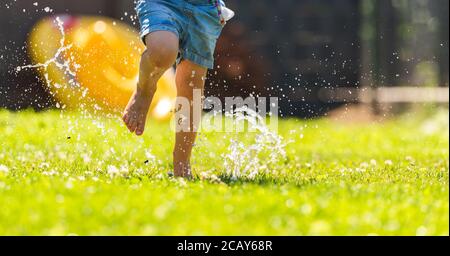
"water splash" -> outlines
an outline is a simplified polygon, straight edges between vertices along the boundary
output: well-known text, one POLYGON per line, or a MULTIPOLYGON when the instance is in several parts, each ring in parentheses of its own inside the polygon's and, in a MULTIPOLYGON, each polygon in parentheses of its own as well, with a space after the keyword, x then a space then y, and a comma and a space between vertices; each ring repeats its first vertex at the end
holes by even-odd
MULTIPOLYGON (((94 98, 88 97, 89 89, 81 85, 76 78, 77 74, 81 67, 81 65, 76 62, 76 57, 72 51, 73 45, 67 42, 63 18, 56 16, 53 21, 57 28, 60 34, 59 46, 54 55, 43 63, 32 64, 16 67, 16 73, 26 69, 43 69, 42 75, 45 79, 46 85, 50 88, 52 87, 58 89, 71 87, 69 97, 79 97, 77 108, 80 110, 81 118, 88 119, 105 134, 105 125, 102 118, 109 118, 114 120, 115 116, 111 114, 102 114, 103 107, 97 104, 94 98), (56 67, 65 77, 64 82, 61 84, 51 79, 49 73, 51 67, 56 67), (92 106, 91 110, 88 106, 92 106)), ((71 120, 70 114, 67 118, 70 125, 68 132, 70 135, 78 124, 77 120, 71 120)), ((55 107, 62 110, 66 110, 66 106, 57 102, 55 107)), ((53 96, 56 96, 54 92, 50 91, 53 96)), ((61 112, 61 118, 63 113, 61 112)))
MULTIPOLYGON (((75 80, 76 72, 80 65, 74 62, 74 57, 68 58, 64 57, 64 54, 70 54, 69 51, 73 45, 66 43, 66 36, 64 28, 64 23, 60 17, 56 17, 54 22, 57 26, 61 36, 58 49, 52 58, 48 59, 45 63, 38 63, 33 65, 29 65, 21 66, 17 67, 16 71, 19 72, 25 69, 29 69, 42 68, 45 70, 44 75, 45 81, 46 79, 47 86, 52 87, 52 82, 48 75, 48 71, 49 67, 53 64, 67 76, 69 85, 80 88, 79 83, 75 80), (73 70, 72 65, 74 68, 73 70)), ((55 83, 54 86, 60 88, 62 85, 55 83)))
POLYGON ((234 180, 240 178, 255 179, 258 175, 267 173, 272 170, 275 171, 274 167, 280 162, 286 160, 286 152, 285 148, 287 144, 281 136, 269 129, 265 122, 264 118, 260 116, 257 112, 246 107, 242 107, 237 109, 231 113, 226 113, 227 117, 233 118, 236 123, 247 121, 250 128, 254 129, 256 132, 253 142, 249 145, 241 141, 235 139, 231 139, 231 143, 228 149, 228 153, 221 155, 224 159, 224 166, 227 174, 231 176, 234 180))
MULTIPOLYGON (((104 142, 105 145, 112 145, 110 147, 94 149, 103 157, 96 158, 89 154, 82 156, 84 162, 98 162, 98 168, 102 167, 103 160, 108 161, 110 165, 116 164, 121 171, 127 168, 134 171, 138 170, 136 162, 126 161, 129 159, 147 159, 146 166, 152 169, 159 162, 150 153, 146 153, 144 157, 141 152, 147 152, 148 145, 140 138, 132 139, 127 137, 128 140, 132 140, 134 144, 132 150, 122 151, 113 146, 112 140, 118 136, 123 136, 128 133, 126 129, 120 130, 115 129, 117 124, 123 125, 119 117, 118 109, 110 112, 105 112, 100 104, 107 104, 104 102, 100 103, 88 95, 88 89, 79 82, 76 77, 82 66, 76 62, 77 59, 72 50, 75 45, 69 43, 67 39, 64 27, 64 18, 56 16, 53 21, 58 30, 61 37, 55 53, 50 55, 49 58, 41 63, 20 66, 16 68, 16 72, 20 72, 28 69, 39 69, 48 87, 58 89, 71 87, 69 91, 71 97, 78 97, 78 104, 75 112, 69 111, 75 108, 66 108, 66 106, 57 102, 55 107, 60 110, 60 117, 66 129, 65 133, 70 140, 72 146, 86 149, 90 147, 87 141, 91 138, 84 136, 86 130, 95 131, 104 142), (55 68, 65 76, 64 81, 60 84, 52 79, 50 73, 55 68)), ((67 152, 67 155, 74 155, 73 158, 77 158, 77 152, 67 152)), ((112 173, 114 173, 113 168, 109 168, 112 173)))

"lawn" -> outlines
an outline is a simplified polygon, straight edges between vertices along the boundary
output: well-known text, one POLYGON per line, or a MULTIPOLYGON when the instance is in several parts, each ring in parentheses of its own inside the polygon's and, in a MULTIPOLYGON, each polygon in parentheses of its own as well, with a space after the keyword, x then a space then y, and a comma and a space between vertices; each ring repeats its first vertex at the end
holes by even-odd
MULTIPOLYGON (((286 145, 286 156, 271 162, 268 158, 271 152, 261 152, 256 165, 259 171, 254 177, 234 177, 226 170, 225 159, 230 163, 229 145, 234 141, 242 142, 245 149, 252 145, 256 134, 203 133, 195 148, 194 163, 195 181, 187 181, 170 178, 167 174, 171 167, 172 133, 166 124, 149 123, 148 131, 142 139, 129 134, 119 120, 105 117, 89 118, 79 113, 51 111, 40 113, 29 111, 14 113, 0 110, 0 235, 276 235, 449 235, 449 158, 448 109, 438 113, 406 115, 379 123, 355 123, 345 124, 325 119, 310 121, 293 119, 279 121, 279 133, 286 145)), ((245 168, 245 157, 237 168, 245 168)))

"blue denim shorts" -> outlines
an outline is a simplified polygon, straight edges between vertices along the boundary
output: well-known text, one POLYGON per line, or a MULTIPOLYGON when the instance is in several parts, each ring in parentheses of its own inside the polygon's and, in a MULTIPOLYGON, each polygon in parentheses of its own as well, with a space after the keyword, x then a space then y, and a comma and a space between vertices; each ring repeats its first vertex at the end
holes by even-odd
POLYGON ((140 24, 140 34, 145 44, 145 36, 156 31, 169 31, 174 33, 178 36, 180 44, 179 57, 178 62, 183 59, 191 61, 201 66, 212 69, 214 65, 214 53, 217 40, 222 30, 222 26, 220 22, 218 11, 214 4, 209 0, 138 0, 136 10, 140 24))

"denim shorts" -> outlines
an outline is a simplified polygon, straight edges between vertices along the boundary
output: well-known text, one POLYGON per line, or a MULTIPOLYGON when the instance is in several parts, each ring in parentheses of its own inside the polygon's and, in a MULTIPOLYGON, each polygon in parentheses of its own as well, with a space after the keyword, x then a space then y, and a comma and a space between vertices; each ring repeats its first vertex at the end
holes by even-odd
POLYGON ((201 66, 212 69, 214 65, 214 53, 217 40, 222 30, 222 26, 220 22, 218 11, 212 0, 139 0, 136 6, 136 10, 140 24, 140 34, 145 44, 145 36, 156 31, 167 31, 175 33, 178 36, 180 45, 178 62, 184 59, 191 61, 201 66))

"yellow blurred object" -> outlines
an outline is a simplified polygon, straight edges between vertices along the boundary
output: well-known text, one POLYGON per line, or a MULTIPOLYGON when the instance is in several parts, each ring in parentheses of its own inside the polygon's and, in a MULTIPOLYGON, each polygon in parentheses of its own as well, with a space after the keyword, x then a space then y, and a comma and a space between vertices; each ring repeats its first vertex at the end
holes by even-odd
MULTIPOLYGON (((50 91, 61 103, 70 108, 80 107, 114 113, 121 112, 125 107, 136 85, 138 78, 140 57, 145 48, 139 37, 138 33, 132 28, 120 22, 104 17, 83 17, 61 16, 65 37, 65 46, 72 46, 61 54, 62 60, 58 60, 58 63, 67 63, 70 68, 75 71, 75 77, 69 74, 53 63, 46 70, 40 69, 41 75, 51 81, 50 91)), ((44 63, 53 58, 60 48, 60 42, 63 36, 54 18, 46 18, 37 23, 32 32, 29 39, 30 52, 33 63, 44 63)), ((158 120, 168 120, 171 116, 176 96, 176 91, 174 71, 170 68, 158 82, 158 89, 153 100, 149 115, 158 120)))

